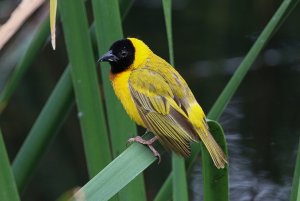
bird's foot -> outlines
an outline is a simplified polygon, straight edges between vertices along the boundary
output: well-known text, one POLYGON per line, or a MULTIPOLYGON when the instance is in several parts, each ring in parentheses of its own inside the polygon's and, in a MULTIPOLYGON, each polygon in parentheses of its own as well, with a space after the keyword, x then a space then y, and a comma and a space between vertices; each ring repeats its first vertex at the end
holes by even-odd
POLYGON ((127 141, 128 143, 137 142, 141 144, 147 145, 152 152, 154 156, 158 158, 158 165, 161 161, 161 157, 159 153, 152 145, 157 139, 158 141, 158 137, 156 136, 148 140, 144 140, 142 137, 138 136, 131 138, 127 141))

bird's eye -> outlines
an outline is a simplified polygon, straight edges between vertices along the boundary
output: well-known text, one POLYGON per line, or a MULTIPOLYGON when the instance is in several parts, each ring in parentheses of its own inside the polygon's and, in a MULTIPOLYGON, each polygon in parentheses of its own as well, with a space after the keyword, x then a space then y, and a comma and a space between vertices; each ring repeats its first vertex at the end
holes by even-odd
POLYGON ((124 50, 123 49, 120 53, 120 56, 123 57, 123 58, 127 56, 128 52, 124 50))

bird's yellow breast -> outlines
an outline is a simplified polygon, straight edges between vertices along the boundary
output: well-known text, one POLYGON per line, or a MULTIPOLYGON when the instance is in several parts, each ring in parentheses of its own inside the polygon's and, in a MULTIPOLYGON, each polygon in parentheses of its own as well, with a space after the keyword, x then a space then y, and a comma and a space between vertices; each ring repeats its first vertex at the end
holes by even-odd
POLYGON ((128 82, 131 71, 129 70, 128 70, 121 73, 115 75, 111 75, 110 80, 111 78, 113 88, 117 97, 118 97, 129 116, 139 125, 145 127, 145 126, 139 114, 135 104, 131 96, 129 88, 129 84, 128 82))

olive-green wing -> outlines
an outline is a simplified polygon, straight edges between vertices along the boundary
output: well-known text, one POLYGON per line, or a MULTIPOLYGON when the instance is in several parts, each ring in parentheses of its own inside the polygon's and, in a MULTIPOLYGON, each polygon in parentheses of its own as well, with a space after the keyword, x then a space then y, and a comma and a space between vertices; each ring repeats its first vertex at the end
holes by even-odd
POLYGON ((163 77, 163 76, 156 72, 145 68, 134 70, 129 77, 129 88, 132 96, 142 120, 143 120, 148 129, 156 134, 163 145, 167 148, 185 157, 189 155, 190 151, 189 144, 190 140, 196 140, 196 136, 192 136, 194 132, 192 124, 188 120, 185 112, 176 101, 177 98, 172 91, 169 85, 163 77))
POLYGON ((196 100, 193 94, 185 81, 179 73, 168 63, 156 55, 155 58, 151 60, 151 69, 161 75, 165 81, 169 86, 173 94, 174 99, 177 104, 186 115, 190 123, 196 128, 201 130, 205 128, 206 124, 205 119, 205 115, 202 109, 196 100))

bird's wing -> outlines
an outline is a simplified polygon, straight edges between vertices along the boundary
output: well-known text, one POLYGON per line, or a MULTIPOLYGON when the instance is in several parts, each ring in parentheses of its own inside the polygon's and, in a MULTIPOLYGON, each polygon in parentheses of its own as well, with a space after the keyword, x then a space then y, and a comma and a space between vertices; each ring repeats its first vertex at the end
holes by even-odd
POLYGON ((158 136, 162 144, 168 148, 183 156, 188 156, 190 152, 189 145, 189 141, 197 139, 193 136, 194 130, 193 125, 189 122, 187 114, 176 101, 178 98, 174 94, 166 79, 159 73, 146 68, 137 69, 132 72, 129 78, 129 87, 132 98, 137 108, 139 113, 147 128, 158 136))

